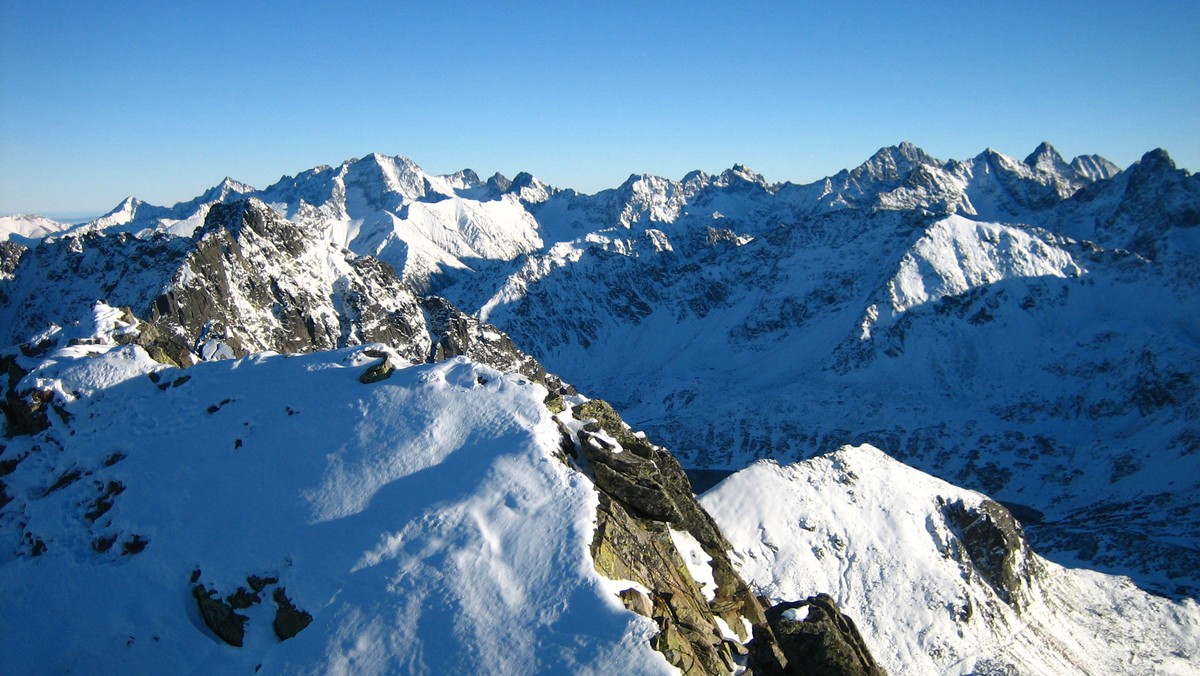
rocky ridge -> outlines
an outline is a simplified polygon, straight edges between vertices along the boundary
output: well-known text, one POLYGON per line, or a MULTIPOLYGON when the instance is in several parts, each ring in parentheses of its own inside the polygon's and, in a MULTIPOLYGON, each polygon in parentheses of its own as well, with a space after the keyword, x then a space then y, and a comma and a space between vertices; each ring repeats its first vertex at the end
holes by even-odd
MULTIPOLYGON (((377 362, 361 375, 366 385, 388 380, 396 363, 438 362, 464 356, 550 387, 548 404, 562 413, 565 448, 594 482, 600 501, 592 552, 598 572, 640 585, 622 596, 630 609, 643 611, 659 627, 653 646, 685 673, 730 673, 750 659, 757 665, 755 673, 781 673, 795 657, 766 624, 764 608, 729 564, 727 542, 694 498, 686 476, 671 454, 635 435, 606 403, 579 399, 574 390, 520 352, 504 334, 465 315, 438 297, 417 298, 382 262, 354 255, 310 236, 255 200, 213 205, 202 226, 187 241, 160 235, 149 240, 91 232, 50 243, 27 260, 23 253, 9 280, 18 294, 37 285, 29 280, 50 275, 66 280, 65 267, 74 267, 73 290, 79 302, 98 289, 130 304, 122 310, 95 300, 88 319, 70 322, 68 302, 35 318, 56 324, 5 359, 5 431, 9 437, 30 437, 3 455, 10 471, 35 466, 65 485, 80 473, 49 460, 48 451, 69 428, 73 408, 97 393, 72 389, 51 375, 68 358, 85 360, 127 349, 129 357, 176 367, 270 351, 291 354, 323 352, 353 345, 384 344, 387 350, 366 350, 377 362), (710 597, 689 573, 676 538, 698 543, 716 586, 710 597), (164 285, 166 290, 138 301, 135 294, 164 285), (75 260, 54 256, 56 248, 77 256, 75 260), (130 305, 149 318, 140 321, 130 305), (97 247, 108 260, 100 265, 97 247), (563 397, 579 404, 568 408, 563 397)), ((226 644, 242 647, 251 617, 265 595, 275 600, 274 632, 281 641, 295 636, 312 622, 313 614, 295 605, 276 578, 247 572, 246 585, 222 587, 202 574, 200 567, 191 575, 190 591, 203 624, 226 644)), ((16 547, 9 556, 36 557, 71 544, 26 528, 39 500, 21 491, 5 498, 3 520, 16 547)), ((136 533, 126 541, 97 529, 91 538, 91 556, 105 557, 114 548, 134 556, 150 541, 136 533)), ((99 521, 127 486, 110 481, 91 511, 99 521)), ((148 377, 164 392, 185 386, 190 375, 164 376, 152 369, 148 377)), ((861 641, 837 625, 824 628, 840 643, 861 641)), ((235 400, 226 398, 207 407, 213 416, 235 400)))

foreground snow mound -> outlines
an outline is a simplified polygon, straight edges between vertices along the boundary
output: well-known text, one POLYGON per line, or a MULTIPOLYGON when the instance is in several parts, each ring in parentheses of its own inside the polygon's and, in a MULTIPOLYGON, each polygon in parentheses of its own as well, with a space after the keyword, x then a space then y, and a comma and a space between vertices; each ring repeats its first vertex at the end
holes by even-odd
POLYGON ((1146 594, 1124 578, 1063 567, 1040 558, 1028 549, 1019 525, 1005 509, 978 493, 964 490, 903 465, 870 446, 844 447, 836 452, 784 467, 761 461, 730 477, 700 498, 733 545, 732 560, 755 591, 775 599, 802 598, 825 590, 856 620, 871 651, 890 673, 1193 673, 1200 656, 1200 609, 1194 601, 1173 602, 1146 594))
POLYGON ((0 673, 560 673, 571 672, 662 673, 670 669, 648 644, 655 625, 624 610, 597 574, 588 553, 597 502, 590 482, 553 457, 561 439, 539 385, 459 358, 429 366, 408 367, 386 348, 370 346, 296 357, 265 355, 198 365, 185 371, 156 364, 138 345, 77 345, 51 354, 25 377, 22 386, 55 393, 48 430, 4 440, 0 508, 0 673))

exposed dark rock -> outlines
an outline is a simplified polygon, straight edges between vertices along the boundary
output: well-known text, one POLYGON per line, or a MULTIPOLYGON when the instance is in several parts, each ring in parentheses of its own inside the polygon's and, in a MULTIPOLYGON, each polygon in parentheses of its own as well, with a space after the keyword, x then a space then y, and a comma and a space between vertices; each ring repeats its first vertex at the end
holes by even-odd
POLYGON ((283 587, 276 587, 272 595, 277 607, 276 613, 273 623, 273 628, 278 638, 282 641, 291 638, 307 627, 314 620, 308 612, 298 609, 287 595, 283 587))
POLYGON ((394 367, 386 357, 367 368, 359 377, 361 383, 368 384, 382 381, 390 377, 394 371, 394 367))
POLYGON ((960 500, 945 504, 943 509, 949 520, 957 529, 973 570, 990 586, 1003 601, 1019 611, 1023 609, 1029 597, 1030 587, 1039 570, 1039 564, 1032 555, 1020 524, 1007 509, 992 500, 984 499, 978 508, 969 508, 960 500))
POLYGON ((47 404, 53 397, 53 393, 48 391, 34 390, 18 393, 17 388, 19 382, 28 372, 18 364, 16 356, 6 355, 0 358, 0 375, 7 375, 7 385, 3 398, 0 402, 0 408, 5 418, 7 436, 34 435, 46 429, 51 425, 47 415, 47 404))
POLYGON ((278 578, 274 577, 261 577, 254 575, 247 576, 247 581, 249 585, 254 592, 262 592, 267 586, 278 583, 278 578))
POLYGON ((116 481, 109 481, 106 485, 97 482, 97 486, 102 487, 102 494, 94 500, 91 506, 84 515, 85 519, 92 523, 108 512, 114 505, 112 498, 125 490, 124 484, 116 481))
MULTIPOLYGON (((670 453, 633 432, 607 402, 592 400, 573 408, 572 416, 588 421, 575 439, 590 467, 599 497, 596 529, 591 548, 595 568, 605 577, 636 581, 652 592, 649 597, 633 589, 622 592, 620 598, 629 610, 651 617, 660 628, 651 645, 684 674, 731 673, 735 667, 734 654, 751 653, 751 662, 777 668, 763 673, 802 673, 784 670, 790 662, 763 610, 765 606, 737 574, 727 554, 731 547, 714 522, 696 500, 683 469, 670 453), (717 588, 710 602, 691 575, 672 539, 671 530, 688 532, 705 549, 717 588), (725 638, 716 620, 719 616, 731 630, 741 632, 746 621, 753 627, 753 643, 742 647, 752 636, 741 636, 738 643, 725 638)), ((838 613, 829 621, 809 628, 814 639, 824 641, 870 666, 874 664, 852 625, 838 613)), ((882 671, 858 671, 831 661, 829 669, 803 673, 874 674, 882 671)))
POLYGON ((127 457, 123 452, 116 452, 107 457, 102 463, 102 467, 106 468, 111 467, 127 457))
POLYGON ((22 258, 28 253, 29 248, 17 243, 6 240, 0 242, 0 278, 12 275, 20 264, 22 258))
POLYGON ((196 599, 201 616, 207 626, 219 638, 230 645, 237 647, 242 647, 245 633, 245 625, 249 617, 236 613, 231 605, 217 598, 217 590, 210 590, 201 585, 197 585, 192 588, 192 595, 196 599))
POLYGON ((440 361, 457 356, 464 356, 504 372, 519 373, 544 386, 553 393, 574 394, 574 389, 552 374, 547 373, 536 359, 518 350, 510 338, 498 329, 468 316, 440 297, 426 297, 419 300, 430 334, 435 338, 429 361, 440 361))
POLYGON ((754 674, 761 676, 815 674, 831 674, 871 676, 883 676, 886 672, 875 662, 852 620, 841 613, 833 599, 827 595, 821 594, 803 601, 780 603, 766 610, 766 618, 771 634, 755 626, 755 642, 747 665, 754 674), (804 612, 802 620, 789 619, 787 611, 795 609, 804 612))
POLYGON ((232 609, 245 609, 250 607, 255 604, 260 603, 262 599, 257 592, 252 592, 247 590, 243 587, 239 587, 235 592, 226 597, 226 602, 232 609))
POLYGON ((43 491, 43 495, 48 495, 56 491, 66 487, 78 480, 83 475, 80 469, 71 469, 62 473, 54 483, 43 491))
POLYGON ((132 555, 140 553, 145 550, 146 546, 149 544, 149 540, 145 539, 141 535, 135 534, 131 539, 122 544, 122 555, 132 555))

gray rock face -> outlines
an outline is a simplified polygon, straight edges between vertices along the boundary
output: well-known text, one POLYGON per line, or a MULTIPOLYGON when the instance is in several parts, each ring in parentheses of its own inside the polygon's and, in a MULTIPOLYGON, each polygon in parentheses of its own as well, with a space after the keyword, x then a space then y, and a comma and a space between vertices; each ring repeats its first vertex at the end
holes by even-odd
POLYGON ((886 673, 872 657, 853 621, 842 613, 831 597, 821 594, 802 601, 780 603, 766 610, 766 619, 772 633, 755 631, 755 643, 763 645, 752 653, 748 667, 756 675, 842 674, 860 676, 882 676, 886 673), (799 616, 787 611, 801 611, 802 619, 791 619, 799 616))
POLYGON ((555 391, 574 392, 514 345, 505 334, 462 313, 440 297, 419 298, 387 263, 342 249, 283 218, 257 199, 213 204, 191 239, 159 235, 143 240, 123 233, 105 236, 95 231, 50 242, 31 252, 14 244, 0 252, 9 271, 0 276, 0 318, 9 317, 8 339, 17 344, 50 325, 65 326, 88 314, 96 299, 127 307, 130 318, 142 317, 136 336, 121 339, 138 342, 157 360, 180 367, 211 356, 238 356, 266 350, 297 354, 375 342, 386 344, 406 359, 419 363, 464 355, 508 372, 519 372, 555 391), (53 287, 59 303, 45 304, 46 287, 53 287))
POLYGON ((585 468, 591 471, 599 497, 596 530, 591 551, 597 570, 608 578, 637 581, 652 592, 649 598, 632 589, 620 594, 625 607, 652 618, 660 628, 651 645, 685 674, 731 673, 735 668, 735 655, 748 655, 749 673, 780 674, 786 673, 881 674, 859 668, 875 664, 851 623, 826 596, 822 606, 829 620, 805 626, 800 639, 781 633, 764 612, 764 602, 755 596, 736 572, 727 552, 732 548, 709 515, 696 500, 682 468, 670 453, 633 432, 607 402, 593 399, 572 409, 573 417, 588 421, 566 446, 581 449, 585 468), (689 572, 674 543, 672 531, 687 533, 700 544, 709 562, 716 588, 707 598, 689 572), (727 627, 743 633, 746 622, 753 627, 752 635, 741 635, 735 641, 723 632, 717 618, 727 627), (802 671, 811 665, 819 671, 802 671))
POLYGON ((366 342, 387 342, 413 361, 422 361, 430 349, 415 296, 378 262, 364 262, 310 236, 260 202, 250 200, 214 205, 193 238, 193 248, 176 274, 170 289, 154 300, 150 322, 189 344, 197 354, 206 341, 226 343, 236 354, 267 350, 289 353, 317 351, 366 342))
MULTIPOLYGON (((279 577, 250 575, 247 579, 247 587, 240 587, 222 598, 217 590, 202 584, 193 584, 192 593, 204 624, 219 638, 233 647, 243 646, 249 616, 237 612, 265 602, 264 595, 268 589, 276 607, 272 628, 277 637, 282 641, 290 639, 305 629, 314 620, 311 614, 297 607, 288 596, 284 587, 279 585, 279 577)), ((201 572, 198 568, 192 574, 192 583, 200 579, 201 572)))
POLYGON ((978 508, 967 508, 960 499, 943 506, 944 513, 959 531, 970 564, 978 575, 993 588, 1002 600, 1020 612, 1030 599, 1030 588, 1041 566, 1033 556, 1020 524, 1006 508, 991 500, 984 500, 978 508))

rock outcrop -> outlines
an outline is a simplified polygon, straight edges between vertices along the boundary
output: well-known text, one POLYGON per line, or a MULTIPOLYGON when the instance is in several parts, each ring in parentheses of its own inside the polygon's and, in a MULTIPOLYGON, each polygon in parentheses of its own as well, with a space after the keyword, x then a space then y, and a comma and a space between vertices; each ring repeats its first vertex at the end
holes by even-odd
POLYGON ((1020 524, 1004 506, 986 498, 976 508, 968 507, 960 499, 944 504, 942 508, 948 519, 959 531, 960 539, 965 548, 966 561, 980 578, 995 590, 998 597, 1018 611, 1022 610, 1030 599, 1030 586, 1037 577, 1039 564, 1030 549, 1020 524))
POLYGON ((821 594, 802 601, 780 603, 766 610, 767 625, 772 632, 763 632, 756 627, 755 642, 764 646, 751 654, 749 668, 757 675, 843 674, 858 676, 882 676, 886 673, 871 655, 853 621, 842 613, 830 596, 821 594))
POLYGON ((851 623, 827 596, 806 602, 819 608, 802 630, 771 620, 763 599, 757 598, 735 570, 728 554, 732 547, 694 496, 684 471, 670 452, 647 441, 644 435, 634 432, 606 402, 592 399, 572 407, 571 415, 579 425, 574 433, 564 428, 568 447, 575 451, 577 463, 593 477, 599 498, 592 554, 597 571, 609 578, 635 581, 650 592, 649 596, 636 589, 623 590, 620 598, 627 608, 653 619, 660 629, 652 645, 685 674, 722 674, 749 666, 748 673, 882 674, 851 623), (708 561, 687 563, 684 558, 700 552, 681 552, 680 543, 694 542, 708 561), (819 671, 802 671, 814 664, 819 671))

